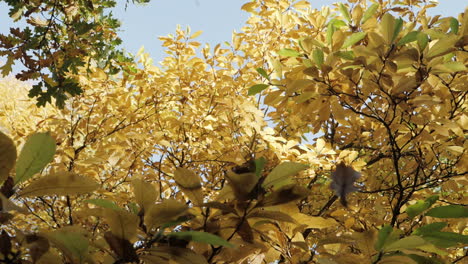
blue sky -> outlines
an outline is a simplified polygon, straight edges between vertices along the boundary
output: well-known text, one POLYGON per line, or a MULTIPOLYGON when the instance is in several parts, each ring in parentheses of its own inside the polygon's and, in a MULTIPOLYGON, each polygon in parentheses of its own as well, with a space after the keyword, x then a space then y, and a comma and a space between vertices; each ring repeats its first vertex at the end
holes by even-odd
MULTIPOLYGON (((155 62, 162 60, 164 53, 159 41, 157 37, 166 35, 175 32, 176 25, 180 24, 184 29, 187 25, 191 27, 192 32, 202 30, 203 34, 196 39, 203 43, 209 43, 213 45, 231 40, 231 35, 233 30, 239 31, 242 26, 249 16, 247 12, 240 10, 241 6, 250 0, 152 0, 149 4, 143 5, 135 5, 129 4, 127 10, 124 9, 125 5, 125 1, 115 8, 114 14, 122 21, 122 31, 120 34, 123 40, 123 46, 129 51, 133 53, 137 52, 142 45, 148 51, 155 62)), ((431 14, 440 14, 444 16, 456 16, 467 7, 466 1, 462 0, 439 0, 440 5, 428 13, 431 14)), ((328 5, 340 1, 332 0, 309 0, 313 7, 319 8, 324 5, 328 5)))
MULTIPOLYGON (((164 36, 175 31, 176 25, 180 24, 184 28, 189 25, 194 32, 202 29, 203 33, 197 40, 203 43, 209 43, 213 45, 231 40, 232 30, 239 30, 250 15, 239 8, 250 0, 151 0, 150 4, 142 5, 129 4, 125 11, 125 0, 118 0, 119 4, 113 11, 114 15, 122 21, 122 31, 120 35, 123 40, 123 46, 128 52, 136 53, 142 45, 148 51, 155 62, 162 60, 164 53, 157 36, 164 36)), ((430 11, 432 15, 437 13, 446 16, 455 16, 467 7, 465 0, 440 0, 439 6, 430 11)), ((7 5, 0 1, 0 32, 6 33, 12 24, 11 20, 7 15, 7 5)), ((310 0, 312 6, 317 8, 339 1, 333 0, 310 0)))

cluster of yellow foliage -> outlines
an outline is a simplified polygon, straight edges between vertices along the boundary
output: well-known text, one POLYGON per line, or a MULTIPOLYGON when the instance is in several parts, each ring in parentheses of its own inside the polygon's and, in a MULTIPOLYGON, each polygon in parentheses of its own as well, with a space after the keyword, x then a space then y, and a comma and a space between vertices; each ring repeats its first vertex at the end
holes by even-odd
POLYGON ((38 108, 26 97, 27 85, 5 78, 1 83, 0 148, 1 213, 0 259, 15 263, 272 263, 438 263, 462 261, 465 256, 467 210, 464 204, 467 166, 466 139, 468 117, 466 113, 468 22, 466 12, 457 18, 427 17, 424 1, 353 1, 313 10, 307 1, 263 0, 247 2, 242 8, 252 14, 240 33, 234 33, 232 42, 212 48, 194 40, 199 34, 178 28, 173 36, 160 37, 168 55, 157 68, 143 50, 137 54, 137 62, 121 62, 130 70, 121 75, 110 75, 95 65, 88 65, 70 77, 78 80, 85 93, 67 101, 63 110, 50 106, 38 108), (335 203, 338 196, 347 201, 348 207, 335 203), (330 188, 333 171, 334 190, 347 189, 336 194, 330 188), (22 146, 17 156, 15 146, 22 146))

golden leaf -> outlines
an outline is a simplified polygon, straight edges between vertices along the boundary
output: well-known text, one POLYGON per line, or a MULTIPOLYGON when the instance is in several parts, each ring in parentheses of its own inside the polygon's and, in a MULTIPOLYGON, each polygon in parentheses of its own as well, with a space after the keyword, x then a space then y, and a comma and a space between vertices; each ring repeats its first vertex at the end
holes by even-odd
POLYGON ((20 191, 18 195, 23 197, 30 196, 58 195, 74 195, 88 193, 93 191, 99 188, 99 186, 95 181, 90 178, 70 172, 58 172, 60 173, 50 174, 40 178, 32 182, 20 191))

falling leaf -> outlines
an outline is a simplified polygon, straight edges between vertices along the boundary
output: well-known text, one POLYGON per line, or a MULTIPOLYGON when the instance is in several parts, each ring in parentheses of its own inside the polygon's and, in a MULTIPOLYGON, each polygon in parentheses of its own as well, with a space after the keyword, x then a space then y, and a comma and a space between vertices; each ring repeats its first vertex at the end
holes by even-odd
POLYGON ((330 186, 335 192, 336 195, 340 197, 340 200, 343 206, 347 206, 346 196, 350 193, 359 190, 354 186, 354 182, 360 177, 360 174, 351 167, 346 166, 344 163, 339 163, 336 167, 335 171, 332 174, 332 182, 330 186))

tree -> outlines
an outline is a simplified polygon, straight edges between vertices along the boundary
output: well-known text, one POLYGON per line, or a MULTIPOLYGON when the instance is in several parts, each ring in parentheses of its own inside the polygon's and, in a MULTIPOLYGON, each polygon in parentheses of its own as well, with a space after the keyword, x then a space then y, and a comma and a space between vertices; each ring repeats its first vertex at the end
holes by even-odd
POLYGON ((464 201, 467 165, 466 142, 466 79, 468 18, 466 12, 455 18, 427 17, 424 1, 394 3, 355 1, 315 10, 305 1, 250 1, 241 8, 253 14, 241 32, 233 34, 232 43, 201 48, 195 33, 178 28, 175 34, 160 38, 169 55, 157 68, 143 51, 136 56, 136 61, 116 61, 117 67, 132 69, 117 75, 83 57, 84 64, 68 74, 84 91, 65 102, 63 110, 50 105, 40 109, 26 97, 28 87, 13 79, 3 81, 1 89, 8 95, 1 98, 0 168, 3 231, 0 240, 0 260, 9 263, 253 263, 459 263, 466 259, 465 221, 468 213, 464 201))
MULTIPOLYGON (((24 19, 28 26, 24 28, 11 28, 8 35, 0 34, 0 55, 7 57, 7 62, 0 68, 3 76, 8 75, 12 70, 12 65, 19 61, 25 68, 15 76, 21 80, 38 80, 30 90, 29 96, 38 100, 38 105, 43 106, 54 98, 57 106, 62 107, 67 97, 80 94, 82 90, 76 80, 70 77, 69 73, 77 74, 79 68, 91 61, 97 64, 111 74, 119 73, 118 61, 128 61, 129 59, 118 47, 121 41, 116 32, 121 23, 113 17, 109 9, 116 5, 116 1, 103 0, 67 1, 26 1, 4 0, 10 6, 9 15, 15 22, 24 19)), ((144 3, 148 0, 133 0, 134 3, 144 3)))

